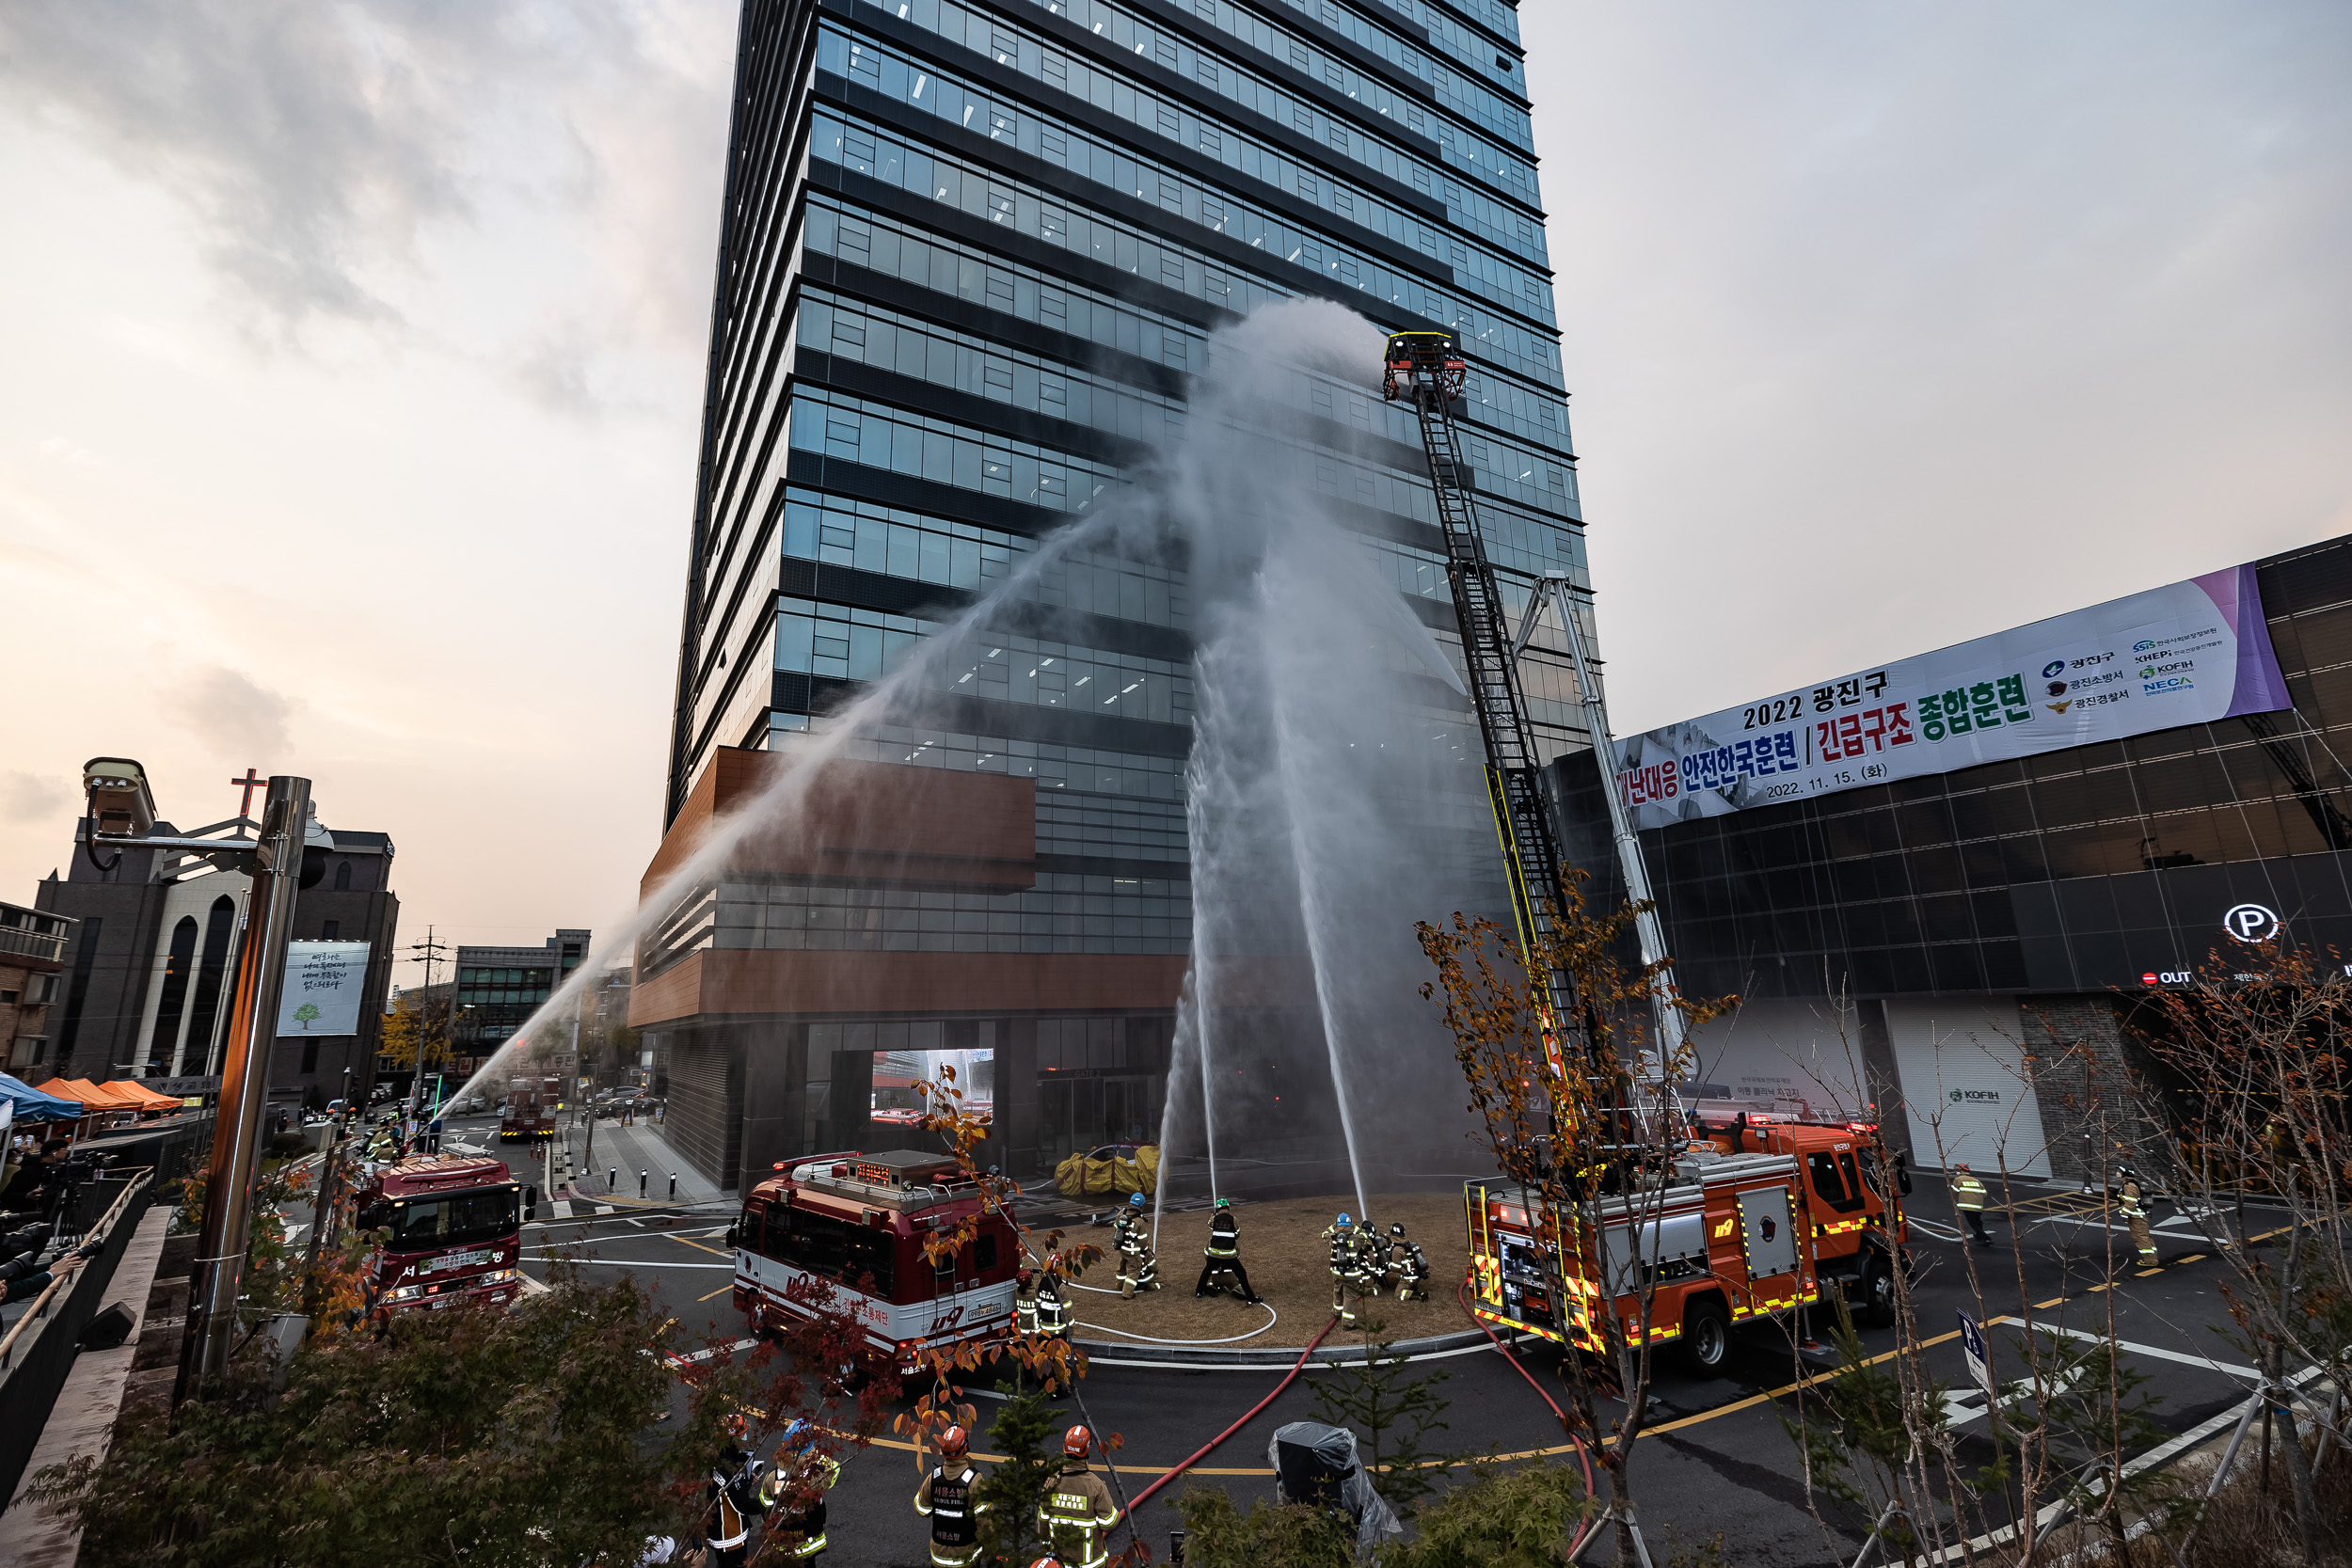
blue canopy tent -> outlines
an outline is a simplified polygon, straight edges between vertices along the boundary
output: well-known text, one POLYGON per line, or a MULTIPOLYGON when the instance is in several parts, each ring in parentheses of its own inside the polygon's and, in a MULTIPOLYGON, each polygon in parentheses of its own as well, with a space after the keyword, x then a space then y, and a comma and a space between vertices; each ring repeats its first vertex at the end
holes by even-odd
POLYGON ((78 1121, 87 1113, 80 1102, 55 1097, 39 1092, 11 1076, 0 1072, 0 1100, 9 1104, 14 1121, 78 1121))

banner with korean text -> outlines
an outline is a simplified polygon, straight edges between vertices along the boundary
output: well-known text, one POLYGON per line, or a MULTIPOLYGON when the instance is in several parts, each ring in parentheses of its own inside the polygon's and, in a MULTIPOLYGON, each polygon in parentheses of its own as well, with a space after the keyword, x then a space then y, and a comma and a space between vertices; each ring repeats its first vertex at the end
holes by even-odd
POLYGON ((1617 783, 1641 829, 2239 715, 2283 710, 2291 705, 2264 617, 2253 565, 2248 563, 1617 740, 1617 783))

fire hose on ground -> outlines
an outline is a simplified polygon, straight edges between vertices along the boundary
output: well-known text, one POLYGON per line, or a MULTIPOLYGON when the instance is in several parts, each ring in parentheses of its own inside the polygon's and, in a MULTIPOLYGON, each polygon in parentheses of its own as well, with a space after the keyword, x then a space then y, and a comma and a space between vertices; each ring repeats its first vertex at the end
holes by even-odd
MULTIPOLYGON (((1468 1307, 1466 1279, 1457 1289, 1457 1300, 1466 1313, 1486 1334, 1491 1343, 1541 1397, 1568 1433, 1581 1465, 1588 1497, 1594 1493, 1594 1476, 1589 1453, 1581 1438, 1570 1431, 1567 1418, 1549 1393, 1496 1334, 1491 1325, 1468 1307)), ((1596 1519, 1577 1539, 1569 1550, 1568 1560, 1574 1561, 1597 1531, 1601 1521, 1596 1519)))
POLYGON ((1335 1316, 1319 1330, 1281 1382, 1246 1414, 1214 1437, 1197 1451, 1157 1479, 1132 1499, 1127 1510, 1130 1519, 1156 1493, 1202 1459, 1266 1408, 1296 1379, 1313 1352, 1339 1321, 1335 1316))

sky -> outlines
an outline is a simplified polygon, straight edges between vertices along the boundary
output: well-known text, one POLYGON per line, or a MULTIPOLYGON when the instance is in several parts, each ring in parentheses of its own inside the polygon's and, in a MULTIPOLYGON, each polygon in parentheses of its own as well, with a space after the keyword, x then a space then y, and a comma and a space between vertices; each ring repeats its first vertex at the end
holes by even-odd
MULTIPOLYGON (((524 942, 624 911, 658 839, 734 45, 735 8, 707 0, 19 0, 0 11, 0 578, 12 698, 0 737, 0 899, 24 903, 68 854, 84 758, 128 754, 148 764, 163 815, 185 830, 232 816, 245 768, 310 776, 325 822, 393 836, 404 942, 524 942)), ((1532 0, 1521 10, 1613 727, 1636 731, 2352 530, 2352 9, 2338 4, 1619 4, 1532 0)))

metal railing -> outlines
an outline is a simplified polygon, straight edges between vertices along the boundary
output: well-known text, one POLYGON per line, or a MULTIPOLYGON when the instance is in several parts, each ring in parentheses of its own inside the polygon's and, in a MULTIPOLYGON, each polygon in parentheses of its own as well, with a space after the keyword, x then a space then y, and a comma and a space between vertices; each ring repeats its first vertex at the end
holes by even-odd
POLYGON ((47 934, 18 927, 0 925, 0 955, 24 958, 60 966, 67 937, 63 934, 47 934))
MULTIPOLYGON (((78 1269, 55 1278, 24 1313, 10 1325, 5 1338, 0 1339, 0 1383, 13 1367, 31 1338, 38 1338, 38 1328, 52 1318, 52 1310, 81 1277, 83 1270, 78 1269)), ((87 1240, 102 1241, 109 1238, 126 1205, 149 1184, 152 1173, 142 1172, 119 1193, 105 1213, 87 1233, 87 1240)))

